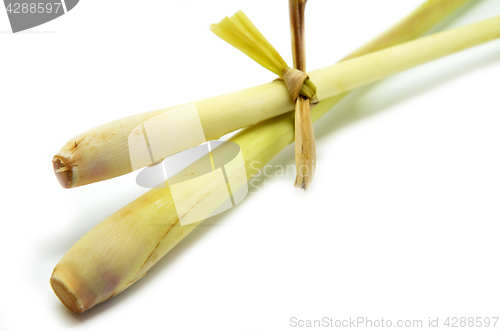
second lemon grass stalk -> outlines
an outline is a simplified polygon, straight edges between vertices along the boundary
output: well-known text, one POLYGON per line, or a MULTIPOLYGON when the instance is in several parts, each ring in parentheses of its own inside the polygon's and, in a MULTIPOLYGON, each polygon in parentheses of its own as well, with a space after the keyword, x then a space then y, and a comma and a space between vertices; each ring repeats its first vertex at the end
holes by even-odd
MULTIPOLYGON (((58 296, 67 308, 76 313, 82 312, 116 295, 130 286, 144 275, 158 261, 197 226, 199 222, 181 226, 167 186, 165 189, 154 189, 135 200, 102 222, 81 238, 67 253, 55 267, 50 283, 58 296)), ((244 158, 248 179, 294 140, 294 121, 292 113, 282 115, 246 129, 230 140, 240 145, 244 158)), ((433 0, 427 2, 415 12, 398 25, 397 40, 402 41, 414 39, 469 1, 463 0, 433 0), (440 11, 438 15, 433 11, 437 3, 449 5, 446 10, 440 11), (417 15, 422 25, 418 31, 414 30, 411 25, 417 15)), ((344 97, 345 93, 322 101, 310 112, 314 122, 344 97)), ((389 34, 386 38, 381 38, 364 51, 368 52, 379 50, 393 43, 393 35, 389 34)), ((203 200, 198 187, 190 187, 195 198, 203 200)), ((210 190, 210 184, 203 189, 210 190)))
MULTIPOLYGON (((309 72, 310 79, 316 85, 319 98, 326 99, 413 67, 462 50, 500 37, 500 18, 497 17, 467 26, 426 37, 356 58, 325 68, 309 72)), ((131 164, 128 141, 130 132, 145 121, 177 107, 173 107, 152 112, 137 115, 112 122, 90 130, 70 140, 53 159, 54 169, 62 185, 69 188, 87 184, 123 175, 134 170, 131 164)), ((206 140, 215 140, 228 133, 241 128, 246 127, 293 110, 294 104, 283 82, 274 82, 221 96, 194 102, 206 140)), ((173 147, 172 154, 193 146, 173 147)), ((446 0, 460 5, 464 1, 458 0, 446 0)), ((172 142, 181 140, 180 137, 170 137, 172 142)), ((434 0, 431 8, 436 8, 438 3, 434 0)), ((182 126, 182 121, 171 124, 177 126, 182 126)), ((395 35, 398 40, 403 40, 400 35, 395 35)), ((411 26, 414 31, 414 20, 411 26)), ((163 154, 161 158, 169 156, 163 154)), ((451 5, 447 8, 455 8, 451 5)))

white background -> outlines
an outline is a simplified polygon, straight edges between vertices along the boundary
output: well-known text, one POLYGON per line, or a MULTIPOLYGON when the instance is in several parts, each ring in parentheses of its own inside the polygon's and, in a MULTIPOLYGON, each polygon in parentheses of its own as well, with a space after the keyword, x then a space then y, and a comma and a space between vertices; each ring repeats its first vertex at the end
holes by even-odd
MULTIPOLYGON (((287 2, 266 0, 100 1, 85 0, 61 18, 19 34, 11 34, 6 12, 0 9, 0 79, 2 199, 0 242, 0 330, 72 329, 105 330, 289 330, 291 317, 302 319, 365 317, 373 319, 424 319, 430 318, 499 316, 500 186, 500 41, 496 41, 429 64, 355 91, 316 124, 318 167, 313 187, 307 194, 293 188, 294 174, 260 180, 241 204, 195 230, 144 277, 124 293, 78 316, 66 310, 50 289, 49 280, 53 268, 68 249, 91 228, 146 190, 135 185, 135 174, 70 190, 61 189, 52 171, 51 157, 73 136, 92 127, 114 119, 233 91, 273 80, 274 76, 209 32, 209 25, 242 8, 290 64, 291 60, 287 2)), ((422 0, 311 0, 306 11, 308 68, 312 70, 337 61, 408 14, 422 0)), ((500 0, 481 0, 440 28, 452 28, 500 14, 500 0)), ((291 145, 270 163, 285 166, 295 163, 291 145)))

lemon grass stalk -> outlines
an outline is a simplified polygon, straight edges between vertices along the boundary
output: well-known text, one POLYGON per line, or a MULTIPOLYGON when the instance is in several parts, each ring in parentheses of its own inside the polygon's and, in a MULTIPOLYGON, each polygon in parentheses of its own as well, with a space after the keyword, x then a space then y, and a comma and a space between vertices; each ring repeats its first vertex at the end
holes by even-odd
MULTIPOLYGON (((404 44, 309 73, 312 82, 316 85, 319 97, 325 99, 415 66, 498 37, 499 18, 497 18, 404 44)), ((54 170, 62 186, 67 188, 79 186, 123 175, 134 170, 131 162, 128 139, 131 132, 145 121, 178 107, 172 107, 137 115, 114 121, 92 129, 77 136, 69 141, 53 158, 54 170)), ((214 140, 237 129, 249 126, 293 110, 294 105, 284 82, 273 82, 236 92, 198 101, 194 103, 204 135, 205 140, 214 140)), ((467 1, 463 0, 432 0, 421 7, 416 14, 410 17, 398 27, 408 27, 408 31, 415 35, 419 34, 440 17, 444 17, 467 1), (419 28, 415 29, 415 21, 420 22, 419 28), (425 13, 430 13, 429 19, 425 13)), ((362 52, 379 50, 381 45, 394 45, 393 40, 404 41, 410 40, 406 35, 396 31, 403 31, 398 28, 379 38, 372 44, 373 48, 364 48, 362 52)), ((160 159, 192 146, 187 144, 171 144, 170 152, 159 157, 160 159)), ((170 125, 183 132, 189 132, 190 124, 183 128, 183 121, 173 121, 170 125)), ((183 141, 183 136, 168 136, 166 143, 183 141)), ((166 126, 165 133, 170 128, 166 126)))
MULTIPOLYGON (((146 274, 149 269, 200 223, 194 223, 181 227, 168 187, 164 189, 153 189, 129 204, 99 224, 80 239, 67 253, 56 266, 50 281, 55 292, 65 306, 73 312, 80 313, 120 293, 146 274)), ((239 144, 244 157, 248 179, 274 157, 294 139, 294 120, 291 112, 247 128, 230 140, 239 144)), ((416 14, 424 26, 429 29, 468 1, 464 0, 433 0, 426 3, 399 25, 398 37, 405 39, 415 38, 427 29, 413 30, 410 25, 416 14), (435 7, 430 5, 438 3, 455 3, 437 18, 433 11, 435 7)), ((311 115, 314 122, 346 95, 342 94, 322 101, 313 109, 311 115)), ((189 187, 194 198, 192 204, 203 203, 204 192, 198 187, 189 187)), ((393 40, 389 37, 371 45, 365 52, 375 51, 391 44, 393 40)), ((202 190, 209 190, 211 185, 206 185, 202 190)))

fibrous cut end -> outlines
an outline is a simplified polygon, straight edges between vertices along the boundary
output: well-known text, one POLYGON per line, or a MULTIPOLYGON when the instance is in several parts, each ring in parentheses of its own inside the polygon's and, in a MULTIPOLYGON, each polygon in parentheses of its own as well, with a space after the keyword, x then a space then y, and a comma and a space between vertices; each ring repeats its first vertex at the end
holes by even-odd
POLYGON ((72 178, 72 171, 71 167, 68 163, 63 157, 55 155, 52 161, 54 172, 60 184, 63 188, 68 188, 71 186, 72 178))
POLYGON ((58 280, 51 276, 50 282, 52 288, 57 296, 66 308, 71 311, 75 313, 80 313, 84 311, 83 307, 74 293, 71 292, 62 282, 58 280))

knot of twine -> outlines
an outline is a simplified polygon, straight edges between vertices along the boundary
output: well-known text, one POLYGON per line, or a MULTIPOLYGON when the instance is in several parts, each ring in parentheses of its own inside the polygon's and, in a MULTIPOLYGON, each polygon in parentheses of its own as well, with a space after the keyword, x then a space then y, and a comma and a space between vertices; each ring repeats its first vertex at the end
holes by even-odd
POLYGON ((299 96, 299 95, 310 100, 311 104, 315 104, 319 102, 319 98, 316 92, 316 87, 309 78, 307 74, 299 70, 294 68, 286 67, 283 72, 282 77, 279 78, 279 80, 283 80, 288 90, 293 101, 295 102, 299 96))
POLYGON ((294 61, 294 68, 289 67, 277 51, 242 11, 237 12, 234 16, 225 18, 218 23, 210 25, 211 31, 267 69, 278 75, 278 80, 283 80, 295 105, 295 155, 297 171, 295 186, 306 190, 312 181, 315 172, 316 156, 315 142, 310 111, 312 105, 318 103, 319 99, 316 92, 316 87, 311 81, 305 71, 304 17, 304 11, 307 0, 289 0, 291 29, 292 35, 292 49, 294 61))

